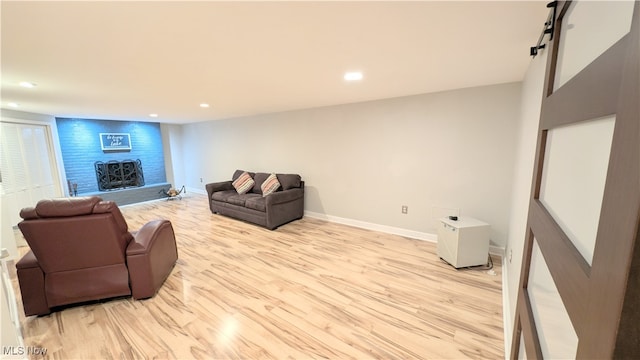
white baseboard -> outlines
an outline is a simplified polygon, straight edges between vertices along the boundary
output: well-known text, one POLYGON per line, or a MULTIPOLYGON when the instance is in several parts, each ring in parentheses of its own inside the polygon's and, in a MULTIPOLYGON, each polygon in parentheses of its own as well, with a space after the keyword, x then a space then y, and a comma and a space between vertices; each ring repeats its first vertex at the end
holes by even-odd
POLYGON ((398 235, 415 239, 433 242, 437 242, 437 235, 429 233, 415 231, 406 229, 383 225, 357 220, 345 218, 309 211, 305 211, 303 215, 309 217, 327 221, 356 227, 391 234, 398 235))
POLYGON ((505 255, 505 248, 503 247, 498 246, 494 245, 490 245, 489 249, 489 253, 493 255, 496 255, 503 259, 505 258, 504 253, 505 255))
MULTIPOLYGON (((309 217, 336 223, 338 223, 365 229, 402 236, 415 239, 433 242, 437 242, 437 234, 423 232, 379 224, 352 219, 329 215, 305 210, 303 215, 309 217)), ((499 246, 491 245, 489 249, 489 253, 504 258, 505 249, 499 246)), ((206 195, 206 190, 198 188, 189 188, 191 187, 185 189, 187 193, 194 193, 206 195)))
POLYGON ((152 203, 162 201, 166 201, 166 198, 155 198, 157 199, 152 199, 140 202, 133 203, 121 205, 118 205, 119 208, 124 208, 138 205, 152 203))
POLYGON ((207 195, 207 193, 205 189, 199 188, 185 187, 185 192, 188 193, 194 193, 203 195, 207 195))
MULTIPOLYGON (((303 215, 308 217, 356 227, 391 234, 402 236, 415 239, 433 242, 437 242, 437 234, 423 232, 379 224, 341 217, 305 210, 303 215)), ((504 258, 504 248, 499 246, 491 245, 489 249, 489 253, 504 258)), ((206 190, 198 188, 186 188, 187 194, 188 192, 206 195, 206 190)))
MULTIPOLYGON (((437 242, 437 234, 422 232, 401 228, 383 225, 357 220, 329 215, 305 210, 304 215, 309 217, 336 223, 338 223, 365 229, 402 236, 415 239, 433 242, 437 242)), ((492 245, 489 249, 490 254, 499 256, 504 260, 504 248, 502 247, 492 245)))

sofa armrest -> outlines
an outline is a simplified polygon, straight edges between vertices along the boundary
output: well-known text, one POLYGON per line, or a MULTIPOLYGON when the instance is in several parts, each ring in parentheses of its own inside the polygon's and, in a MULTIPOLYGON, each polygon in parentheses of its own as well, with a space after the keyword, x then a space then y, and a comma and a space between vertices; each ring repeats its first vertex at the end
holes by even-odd
POLYGON ((266 227, 272 230, 279 226, 292 220, 302 218, 304 210, 304 188, 301 187, 277 192, 271 194, 265 197, 266 213, 266 227))
POLYGON ((45 290, 44 273, 32 251, 28 251, 16 264, 17 275, 20 289, 25 316, 38 315, 50 314, 50 309, 47 302, 45 290))
POLYGON ((157 292, 173 268, 178 257, 175 236, 173 228, 171 224, 168 220, 154 220, 144 225, 138 232, 134 233, 134 238, 128 246, 126 251, 131 287, 132 295, 134 299, 139 299, 151 297, 157 292))
POLYGON ((304 197, 304 192, 302 188, 296 188, 287 190, 275 192, 265 197, 265 203, 267 207, 274 205, 288 202, 304 197))
POLYGON ((234 190, 234 188, 232 184, 232 181, 223 181, 225 182, 221 182, 209 183, 205 185, 206 190, 209 196, 209 200, 211 200, 211 197, 214 192, 229 190, 234 190))
POLYGON ((214 212, 214 208, 212 203, 212 199, 213 193, 220 191, 231 190, 235 189, 234 188, 232 184, 232 181, 224 181, 222 182, 209 183, 205 185, 205 186, 208 196, 208 204, 210 209, 212 213, 214 212))

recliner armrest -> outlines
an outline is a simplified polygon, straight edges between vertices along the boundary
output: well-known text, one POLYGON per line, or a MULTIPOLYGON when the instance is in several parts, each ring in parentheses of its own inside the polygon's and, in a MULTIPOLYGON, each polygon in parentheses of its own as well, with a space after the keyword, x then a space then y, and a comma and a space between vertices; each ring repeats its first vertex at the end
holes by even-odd
POLYGON ((134 239, 129 244, 126 251, 127 256, 143 254, 148 252, 153 243, 159 236, 163 232, 169 231, 173 238, 173 230, 171 224, 168 220, 154 220, 147 223, 137 232, 132 232, 134 239))
POLYGON ((131 288, 132 297, 135 299, 140 299, 152 297, 159 289, 172 270, 178 257, 175 237, 172 225, 169 220, 154 220, 144 225, 139 231, 134 234, 134 238, 130 243, 126 251, 131 288))
POLYGON ((16 264, 16 268, 19 269, 37 268, 40 269, 40 266, 33 252, 31 250, 25 254, 16 264))
POLYGON ((47 302, 45 291, 45 278, 44 273, 39 264, 37 259, 31 250, 16 263, 17 273, 25 316, 38 315, 43 315, 51 313, 47 302))

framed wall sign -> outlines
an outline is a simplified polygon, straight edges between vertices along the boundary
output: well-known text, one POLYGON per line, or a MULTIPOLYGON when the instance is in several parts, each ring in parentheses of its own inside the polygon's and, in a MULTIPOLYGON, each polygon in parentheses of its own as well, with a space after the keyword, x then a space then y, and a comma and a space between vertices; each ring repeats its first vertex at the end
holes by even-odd
POLYGON ((112 151, 127 150, 131 150, 130 133, 100 133, 101 150, 106 151, 112 151))

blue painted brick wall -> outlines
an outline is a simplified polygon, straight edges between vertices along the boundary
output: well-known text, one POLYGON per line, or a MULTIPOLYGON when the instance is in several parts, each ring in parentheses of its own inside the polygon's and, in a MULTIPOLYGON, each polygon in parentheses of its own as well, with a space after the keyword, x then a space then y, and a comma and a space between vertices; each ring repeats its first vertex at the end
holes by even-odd
POLYGON ((78 184, 78 195, 99 191, 95 173, 94 162, 99 161, 105 162, 113 160, 119 161, 140 159, 146 185, 166 182, 161 132, 159 123, 101 120, 78 119, 56 118, 57 127, 66 176, 69 181, 78 184), (126 151, 102 151, 100 141, 99 133, 130 133, 132 150, 126 151))

